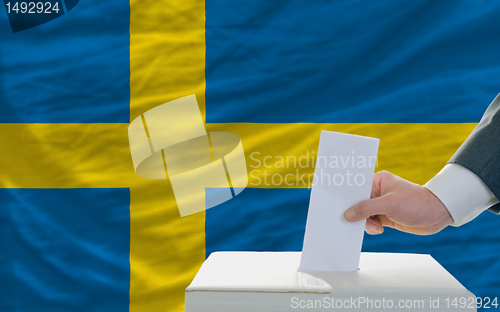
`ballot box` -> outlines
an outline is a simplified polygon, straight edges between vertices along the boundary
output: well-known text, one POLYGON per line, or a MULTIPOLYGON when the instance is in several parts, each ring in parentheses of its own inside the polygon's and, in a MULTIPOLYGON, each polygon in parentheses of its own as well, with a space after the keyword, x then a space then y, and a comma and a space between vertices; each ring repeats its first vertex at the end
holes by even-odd
POLYGON ((215 252, 209 256, 185 292, 185 312, 251 312, 312 311, 376 311, 405 310, 420 311, 476 311, 475 296, 463 286, 435 260, 430 255, 418 254, 388 253, 361 253, 359 269, 353 272, 299 272, 301 252, 215 252))

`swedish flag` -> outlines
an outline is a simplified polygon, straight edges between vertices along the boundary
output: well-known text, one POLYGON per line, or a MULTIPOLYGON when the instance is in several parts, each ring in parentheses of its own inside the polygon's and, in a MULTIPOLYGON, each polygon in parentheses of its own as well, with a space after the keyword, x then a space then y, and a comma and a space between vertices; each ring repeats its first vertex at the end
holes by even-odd
MULTIPOLYGON (((310 190, 309 179, 321 129, 381 138, 378 170, 387 170, 422 185, 440 170, 475 126, 490 102, 500 90, 500 3, 471 1, 359 1, 266 1, 178 0, 158 1, 88 0, 79 2, 70 12, 39 26, 13 33, 6 13, 0 12, 0 311, 183 311, 184 291, 209 253, 219 250, 301 250, 310 190), (208 211, 180 218, 169 181, 144 180, 134 174, 126 130, 131 120, 157 105, 195 93, 208 131, 234 132, 241 137, 249 176, 249 187, 235 198, 208 211)), ((435 235, 420 237, 388 229, 380 237, 365 236, 364 251, 429 253, 477 296, 495 298, 500 292, 500 249, 496 238, 500 233, 496 218, 487 212, 461 228, 448 228, 435 235)))

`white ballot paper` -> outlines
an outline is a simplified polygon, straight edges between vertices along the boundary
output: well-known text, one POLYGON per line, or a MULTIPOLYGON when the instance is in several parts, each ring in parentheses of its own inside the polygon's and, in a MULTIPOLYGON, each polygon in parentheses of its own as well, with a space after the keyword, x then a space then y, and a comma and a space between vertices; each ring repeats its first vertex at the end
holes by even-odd
POLYGON ((371 190, 379 142, 379 139, 354 135, 325 131, 321 133, 310 200, 307 222, 299 271, 304 272, 327 271, 357 271, 359 263, 365 224, 365 220, 352 223, 345 220, 343 216, 345 210, 357 203, 370 197, 371 190))

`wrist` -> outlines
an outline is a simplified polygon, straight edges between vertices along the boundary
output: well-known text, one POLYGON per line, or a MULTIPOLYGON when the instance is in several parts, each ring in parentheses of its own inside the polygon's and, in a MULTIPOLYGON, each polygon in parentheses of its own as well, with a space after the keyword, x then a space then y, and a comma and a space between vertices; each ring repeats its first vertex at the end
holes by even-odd
POLYGON ((447 164, 439 173, 423 186, 437 197, 444 205, 451 215, 453 220, 452 226, 460 226, 472 220, 479 214, 497 201, 495 197, 479 177, 471 171, 457 164, 447 164))
POLYGON ((439 228, 436 233, 447 226, 454 224, 453 218, 449 211, 442 201, 431 191, 424 186, 421 187, 425 190, 430 202, 429 206, 432 211, 432 213, 435 217, 434 218, 434 225, 439 228))

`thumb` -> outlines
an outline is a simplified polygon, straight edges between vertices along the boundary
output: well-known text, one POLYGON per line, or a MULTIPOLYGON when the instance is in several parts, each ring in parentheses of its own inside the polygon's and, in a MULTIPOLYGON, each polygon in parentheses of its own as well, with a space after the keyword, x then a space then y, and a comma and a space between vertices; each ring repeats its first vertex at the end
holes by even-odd
POLYGON ((368 218, 368 217, 380 214, 387 214, 390 210, 392 206, 389 196, 382 196, 380 197, 374 198, 362 201, 346 210, 344 213, 344 218, 348 221, 353 222, 363 220, 368 218))

